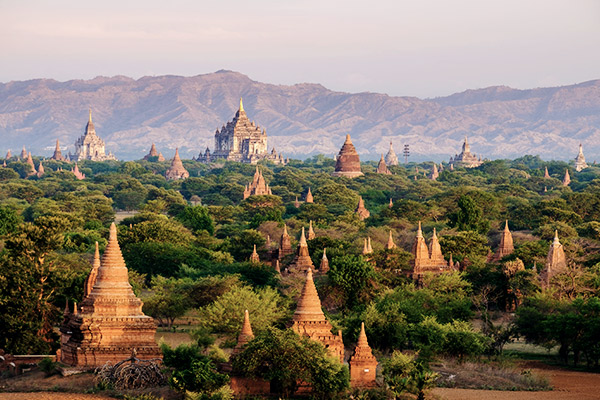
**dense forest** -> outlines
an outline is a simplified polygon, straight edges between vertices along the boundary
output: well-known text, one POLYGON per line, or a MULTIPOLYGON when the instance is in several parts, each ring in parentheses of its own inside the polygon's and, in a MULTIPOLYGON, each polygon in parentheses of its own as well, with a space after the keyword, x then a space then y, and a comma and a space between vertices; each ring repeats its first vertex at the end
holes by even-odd
MULTIPOLYGON (((11 158, 0 171, 0 348, 15 354, 51 354, 60 346, 57 331, 65 304, 81 301, 96 242, 102 251, 107 242, 109 225, 118 215, 118 238, 135 292, 144 300, 144 311, 167 329, 174 329, 179 318, 194 316, 193 347, 170 349, 164 345, 165 364, 172 363, 180 390, 215 392, 227 381, 214 367, 235 344, 246 308, 250 312, 254 333, 264 346, 290 346, 288 334, 280 329, 289 325, 304 277, 279 275, 267 259, 286 225, 295 249, 302 228, 312 223, 316 237, 307 243, 314 266, 319 266, 325 247, 331 270, 314 277, 322 303, 334 330, 341 329, 346 347, 353 347, 363 321, 371 346, 383 363, 389 388, 399 387, 398 365, 410 365, 424 386, 430 377, 427 363, 437 357, 474 358, 499 356, 506 344, 517 338, 550 348, 557 348, 562 362, 598 366, 600 352, 600 168, 593 165, 579 173, 565 162, 546 162, 535 156, 485 162, 478 168, 444 168, 436 181, 429 178, 433 163, 409 164, 389 167, 393 175, 376 174, 374 163, 362 163, 363 176, 353 179, 331 177, 335 162, 320 155, 303 161, 292 160, 286 165, 258 164, 274 195, 243 198, 244 188, 253 177, 257 166, 238 163, 206 164, 184 159, 190 178, 168 182, 163 176, 170 163, 152 160, 131 162, 80 162, 79 167, 87 179, 77 180, 69 164, 45 159, 43 176, 29 176, 29 165, 11 158), (435 228, 444 255, 460 263, 462 271, 426 276, 418 285, 410 278, 411 250, 419 221, 427 241, 435 228), (556 230, 564 247, 569 271, 556 277, 549 288, 542 289, 538 280, 556 230), (496 263, 487 262, 496 249, 506 220, 513 235, 516 250, 496 263), (209 381, 201 383, 180 371, 203 367, 211 372, 209 381), (355 210, 361 196, 371 216, 361 221, 355 210), (361 253, 365 238, 370 237, 374 252, 367 257, 361 253), (248 262, 255 245, 263 263, 248 262), (384 248, 391 232, 397 248, 384 248), (561 180, 568 169, 572 182, 564 187, 561 180), (314 203, 303 202, 310 187, 314 203), (401 350, 412 350, 416 356, 404 356, 401 350), (546 166, 551 178, 543 178, 546 166)), ((324 392, 343 389, 343 375, 338 370, 321 388, 309 373, 305 379, 324 392)), ((240 357, 235 367, 251 369, 251 357, 240 357)), ((303 354, 321 353, 304 342, 303 354)))

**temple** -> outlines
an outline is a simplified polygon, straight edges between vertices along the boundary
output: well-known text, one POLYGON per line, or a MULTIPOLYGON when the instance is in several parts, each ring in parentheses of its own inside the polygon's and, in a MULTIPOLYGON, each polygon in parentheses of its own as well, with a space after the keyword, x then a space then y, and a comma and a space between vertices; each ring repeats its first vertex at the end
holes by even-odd
POLYGON ((392 174, 390 170, 388 168, 384 159, 383 154, 382 154, 376 170, 376 173, 381 174, 391 175, 392 174))
POLYGON ((496 252, 491 259, 492 262, 498 262, 504 257, 510 254, 514 251, 513 238, 508 226, 508 221, 506 221, 504 229, 502 233, 500 243, 498 248, 496 252))
POLYGON ((82 180, 86 178, 85 174, 80 171, 76 162, 75 165, 73 169, 71 171, 77 180, 82 180))
POLYGON ((439 173, 436 162, 435 164, 434 162, 433 166, 432 171, 429 177, 432 180, 437 180, 439 176, 439 173))
POLYGON ((57 161, 68 161, 62 154, 60 147, 59 141, 57 138, 55 149, 53 155, 50 159, 57 161))
POLYGON ((363 175, 360 165, 360 158, 351 140, 350 135, 346 135, 345 142, 340 150, 336 160, 335 170, 332 175, 338 177, 354 178, 363 175))
POLYGON ((359 196, 359 201, 357 207, 355 211, 358 215, 361 221, 369 217, 370 216, 370 212, 365 208, 364 203, 362 196, 359 196))
POLYGON ((184 179, 189 177, 189 173, 184 167, 181 160, 178 152, 178 148, 176 148, 175 154, 170 166, 165 173, 166 180, 171 180, 184 179))
POLYGON ((148 160, 161 162, 165 161, 165 159, 163 155, 157 151, 156 147, 154 143, 152 143, 151 148, 149 152, 143 159, 148 161, 148 160))
POLYGON ((248 310, 245 310, 243 323, 242 328, 238 336, 237 343, 231 355, 237 354, 242 351, 244 346, 250 341, 254 338, 254 335, 251 327, 248 310))
POLYGON ((575 168, 577 172, 579 172, 584 169, 588 168, 588 164, 586 163, 582 148, 581 142, 579 146, 579 150, 578 154, 575 159, 575 168))
POLYGON ((312 203, 314 202, 313 195, 312 195, 310 187, 309 188, 307 194, 306 193, 305 203, 312 203))
POLYGON ((243 198, 245 199, 253 195, 271 195, 272 193, 262 174, 257 165, 253 180, 245 188, 243 194, 243 198))
POLYGON ((313 240, 316 236, 316 235, 313 229, 312 220, 310 220, 309 223, 309 228, 307 238, 309 240, 313 240))
POLYGON ((303 226, 301 233, 296 255, 294 259, 288 268, 288 272, 290 273, 305 272, 314 268, 312 260, 309 253, 308 246, 306 240, 304 227, 303 226))
POLYGON ((101 138, 97 136, 94 125, 92 121, 92 114, 90 108, 89 113, 89 119, 83 136, 80 137, 75 143, 75 155, 71 156, 71 161, 78 161, 85 160, 98 161, 117 160, 112 153, 105 155, 105 143, 101 138))
POLYGON ((140 359, 153 359, 162 357, 155 340, 156 325, 153 319, 142 312, 142 301, 136 297, 129 283, 128 272, 117 239, 117 230, 114 222, 110 228, 109 240, 105 251, 99 263, 96 254, 93 267, 85 285, 86 295, 79 306, 75 305, 73 311, 66 310, 61 328, 61 362, 75 367, 97 367, 109 362, 114 363, 129 358, 134 349, 140 359))
POLYGON ((478 158, 475 153, 471 153, 470 148, 467 137, 466 136, 462 148, 462 152, 453 158, 451 156, 449 162, 452 167, 455 164, 460 167, 471 168, 480 166, 483 162, 480 157, 478 158))
POLYGON ((330 355, 343 362, 344 356, 344 346, 340 330, 337 335, 330 333, 333 327, 326 318, 321 308, 321 304, 313 279, 312 269, 308 269, 306 277, 306 281, 301 293, 296 310, 292 318, 293 322, 292 329, 301 336, 306 336, 313 340, 322 343, 324 347, 328 350, 330 355))
MULTIPOLYGON (((390 230, 389 233, 388 241, 386 245, 386 250, 391 250, 395 248, 396 248, 396 246, 393 240, 392 230, 390 230)), ((371 251, 372 253, 372 248, 371 251)))
POLYGON ((252 263, 256 264, 260 263, 260 258, 257 252, 256 248, 256 244, 254 244, 253 252, 248 260, 252 263))
POLYGON ((567 268, 567 264, 563 246, 559 240, 557 231, 555 231, 555 237, 549 249, 544 269, 541 271, 540 276, 541 283, 543 288, 550 286, 551 281, 554 276, 560 273, 566 272, 567 268))
POLYGON ((563 186, 568 186, 571 182, 570 174, 569 173, 568 168, 567 170, 566 168, 565 173, 562 183, 563 186))
POLYGON ((390 166, 395 166, 399 165, 399 161, 397 156, 393 149, 392 143, 390 140, 390 147, 388 152, 385 157, 385 163, 390 166))
POLYGON ((436 232, 435 227, 432 236, 430 246, 428 247, 422 233, 421 224, 419 221, 417 233, 412 249, 412 253, 414 258, 412 262, 413 269, 412 274, 414 280, 419 280, 424 273, 427 272, 439 273, 451 270, 451 268, 445 260, 443 256, 436 232))
POLYGON ((319 269, 319 273, 324 274, 328 272, 329 270, 329 263, 328 259, 326 255, 326 248, 323 249, 323 254, 320 265, 319 269))
POLYGON ((547 179, 552 177, 549 174, 547 166, 546 165, 544 172, 544 178, 547 179))
POLYGON ((293 253, 291 245, 291 239, 288 233, 286 224, 285 226, 284 224, 284 229, 282 234, 280 240, 278 251, 278 260, 280 261, 285 257, 293 253))
POLYGON ((352 387, 364 387, 368 388, 377 386, 376 379, 376 370, 378 363, 376 359, 372 354, 372 350, 369 345, 365 331, 364 322, 361 325, 358 341, 354 353, 349 360, 350 370, 350 382, 352 387))
POLYGON ((31 170, 29 171, 27 175, 30 176, 38 174, 37 173, 37 169, 36 171, 35 165, 32 158, 31 152, 29 152, 27 156, 26 163, 30 166, 31 170))
POLYGON ((221 130, 217 129, 215 133, 215 151, 211 154, 205 152, 204 156, 199 156, 198 161, 209 162, 221 159, 223 160, 243 162, 248 163, 255 163, 263 159, 267 159, 277 164, 285 164, 282 156, 277 154, 274 148, 270 155, 267 150, 267 137, 266 130, 261 128, 252 121, 250 121, 243 107, 243 100, 240 98, 239 108, 233 119, 221 128, 221 130))

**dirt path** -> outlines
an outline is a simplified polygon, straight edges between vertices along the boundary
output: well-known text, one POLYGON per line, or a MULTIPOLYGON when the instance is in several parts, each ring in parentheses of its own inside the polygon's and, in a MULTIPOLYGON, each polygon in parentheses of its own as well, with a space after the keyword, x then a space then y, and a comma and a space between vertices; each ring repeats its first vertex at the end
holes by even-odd
POLYGON ((537 392, 515 391, 495 391, 483 390, 439 388, 433 389, 432 393, 440 399, 447 400, 478 400, 482 399, 491 400, 595 400, 600 399, 600 374, 570 371, 545 367, 542 369, 536 368, 535 372, 547 376, 554 390, 550 391, 537 392))

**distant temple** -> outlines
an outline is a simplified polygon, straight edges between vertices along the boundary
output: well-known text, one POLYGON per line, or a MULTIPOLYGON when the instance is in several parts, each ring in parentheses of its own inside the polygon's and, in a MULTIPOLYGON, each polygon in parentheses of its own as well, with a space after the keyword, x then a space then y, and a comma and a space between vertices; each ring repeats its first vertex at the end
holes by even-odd
POLYGON ((555 231, 555 236, 553 242, 550 247, 549 250, 544 268, 540 274, 540 278, 543 289, 549 286, 553 277, 560 273, 566 272, 567 268, 567 263, 563 246, 559 240, 557 231, 555 231))
POLYGON ((359 196, 359 201, 357 207, 355 211, 358 215, 358 216, 361 221, 369 217, 370 216, 370 212, 366 209, 362 196, 359 196))
POLYGON ((262 174, 257 166, 252 182, 247 185, 244 190, 243 197, 245 199, 253 195, 271 195, 272 193, 262 174))
POLYGON ((349 360, 350 370, 350 382, 352 387, 376 387, 376 370, 378 363, 376 359, 373 355, 366 336, 364 321, 361 325, 358 341, 354 353, 349 360))
POLYGON ((305 272, 314 268, 313 262, 310 256, 306 239, 304 227, 303 226, 301 233, 296 255, 294 259, 288 268, 289 273, 305 272))
POLYGON ((439 173, 436 162, 435 164, 434 162, 433 166, 432 171, 429 177, 430 177, 431 180, 437 180, 439 176, 439 173))
POLYGON ((223 160, 243 162, 248 163, 255 163, 263 159, 267 159, 277 164, 286 164, 282 155, 278 155, 274 148, 269 155, 267 148, 267 137, 266 130, 261 128, 252 121, 249 120, 243 106, 242 100, 240 97, 240 106, 233 119, 221 128, 221 130, 217 129, 215 133, 215 151, 211 154, 209 150, 205 151, 204 155, 200 154, 197 160, 203 162, 209 162, 221 159, 223 160))
POLYGON ((52 157, 50 159, 57 161, 68 161, 62 154, 60 147, 59 141, 57 138, 56 143, 55 150, 52 157))
POLYGON ((454 157, 455 158, 450 157, 449 163, 453 166, 455 164, 460 167, 471 168, 480 166, 483 162, 480 157, 478 158, 475 154, 470 152, 470 145, 466 136, 462 148, 462 152, 454 157))
POLYGON ((392 143, 390 140, 390 147, 388 152, 385 157, 385 163, 390 166, 397 166, 399 163, 398 158, 396 154, 393 149, 392 143))
POLYGON ((116 157, 110 152, 107 156, 105 153, 105 143, 101 138, 97 136, 94 125, 92 121, 92 114, 90 108, 89 113, 89 118, 84 135, 79 138, 75 143, 75 155, 71 155, 71 161, 77 161, 86 160, 97 161, 116 160, 116 157))
POLYGON ((376 170, 376 173, 381 174, 391 175, 392 174, 390 170, 387 167, 386 163, 382 154, 376 170))
POLYGON ((442 253, 440 245, 437 236, 435 228, 434 229, 429 248, 427 245, 422 233, 421 224, 419 221, 417 233, 412 249, 412 253, 414 258, 412 262, 413 269, 412 274, 414 280, 419 280, 425 272, 431 272, 435 273, 448 272, 454 270, 454 266, 446 262, 442 253))
POLYGON ((579 172, 584 169, 589 167, 587 163, 586 163, 584 155, 583 156, 582 144, 579 145, 579 150, 578 154, 575 159, 575 168, 577 172, 579 172))
POLYGON ((571 182, 570 174, 569 173, 568 168, 567 170, 566 168, 565 173, 562 183, 563 186, 568 186, 571 182))
POLYGON ((135 295, 129 282, 128 271, 121 253, 117 239, 117 229, 113 222, 110 228, 109 240, 101 261, 97 250, 94 259, 93 267, 84 285, 84 298, 80 305, 75 304, 72 313, 66 306, 61 329, 61 349, 59 361, 72 366, 81 367, 99 367, 108 362, 115 363, 129 358, 135 349, 139 359, 153 359, 161 357, 161 352, 155 340, 156 325, 153 319, 142 312, 142 301, 135 295))
POLYGON ((494 262, 498 262, 504 257, 514 252, 513 238, 508 226, 508 221, 506 221, 504 229, 502 233, 500 243, 498 248, 495 254, 491 257, 490 261, 494 262))
POLYGON ((171 180, 184 179, 189 177, 189 173, 184 167, 181 160, 178 152, 178 148, 176 148, 175 154, 170 166, 165 173, 166 180, 171 180))
POLYGON ((152 143, 151 148, 149 152, 143 159, 146 160, 156 157, 156 161, 161 162, 165 161, 165 159, 163 155, 157 151, 156 147, 154 143, 152 143))
POLYGON ((76 162, 75 165, 73 169, 71 171, 78 180, 82 180, 86 178, 85 174, 80 171, 76 162))
POLYGON ((362 175, 359 156, 351 140, 350 135, 346 135, 345 141, 337 157, 336 161, 335 170, 332 175, 334 176, 341 177, 354 178, 362 175))

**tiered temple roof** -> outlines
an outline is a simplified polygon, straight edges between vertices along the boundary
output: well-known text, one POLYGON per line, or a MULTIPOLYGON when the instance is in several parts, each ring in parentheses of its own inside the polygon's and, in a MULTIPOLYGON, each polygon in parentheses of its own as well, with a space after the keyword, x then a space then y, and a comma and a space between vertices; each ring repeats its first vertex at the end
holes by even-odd
POLYGON ((354 353, 349 360, 350 370, 350 382, 352 387, 376 387, 376 370, 378 363, 376 359, 372 354, 372 350, 369 346, 363 321, 361 325, 358 341, 354 353))
POLYGON ((541 271, 540 276, 542 287, 548 287, 553 277, 560 273, 566 272, 567 268, 567 263, 563 246, 559 240, 557 231, 555 231, 555 237, 549 249, 544 269, 541 271))
POLYGON ((51 158, 52 160, 61 161, 67 161, 67 159, 63 156, 61 151, 60 148, 59 140, 57 138, 55 149, 52 157, 51 158))
POLYGON ((170 166, 165 173, 166 180, 171 180, 184 179, 189 177, 189 173, 184 167, 181 160, 178 152, 178 148, 176 148, 175 154, 170 166))
POLYGON ((399 163, 398 158, 396 154, 393 149, 392 141, 390 141, 390 147, 388 152, 385 157, 385 163, 388 165, 393 166, 397 166, 399 163))
POLYGON ((84 134, 75 143, 75 154, 71 159, 76 161, 87 160, 96 161, 117 160, 111 152, 106 156, 105 149, 105 143, 101 138, 97 136, 94 125, 92 121, 92 114, 90 108, 89 113, 89 117, 84 134))
MULTIPOLYGON (((86 288, 89 293, 84 298, 79 307, 75 306, 73 313, 67 312, 61 328, 61 362, 74 366, 94 367, 103 365, 107 362, 115 363, 130 357, 134 348, 138 358, 151 359, 161 357, 160 351, 155 341, 156 324, 153 319, 142 312, 142 301, 136 297, 129 283, 128 271, 122 256, 117 239, 117 228, 112 223, 108 243, 97 270, 96 278, 88 277, 86 288)), ((93 266, 91 274, 95 273, 93 266)))
POLYGON ((369 217, 370 216, 370 212, 365 208, 364 203, 362 196, 359 196, 359 201, 357 207, 355 211, 358 215, 361 221, 369 217))
POLYGON ((469 168, 477 167, 483 163, 480 156, 479 159, 475 154, 470 152, 470 146, 466 136, 462 148, 462 152, 453 158, 451 157, 449 162, 452 167, 455 163, 458 166, 469 168))
POLYGON ((271 195, 272 193, 261 172, 257 166, 252 182, 251 182, 246 186, 243 194, 243 198, 245 199, 253 195, 271 195))
POLYGON ((341 176, 349 178, 354 178, 362 175, 359 156, 352 142, 349 134, 348 134, 344 143, 337 157, 336 162, 335 170, 332 175, 335 176, 341 176))
POLYGON ((27 158, 28 154, 24 145, 23 148, 21 152, 20 157, 21 160, 25 160, 27 158))
POLYGON ((381 174, 391 175, 392 174, 390 170, 388 168, 384 159, 384 158, 383 154, 382 154, 376 170, 376 173, 381 174))
POLYGON ((331 333, 333 327, 326 318, 321 308, 321 304, 313 279, 312 269, 308 269, 306 277, 306 281, 301 293, 296 310, 292 318, 293 322, 292 329, 301 336, 306 336, 323 344, 332 356, 336 357, 341 362, 343 362, 344 354, 344 345, 342 340, 341 331, 336 335, 331 333))
POLYGON ((440 273, 441 272, 449 271, 450 269, 443 256, 436 232, 435 227, 434 229, 429 249, 422 233, 421 222, 419 222, 418 227, 417 234, 412 248, 412 252, 414 259, 412 262, 413 266, 413 278, 418 279, 423 273, 428 272, 440 273))

